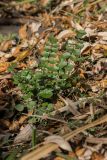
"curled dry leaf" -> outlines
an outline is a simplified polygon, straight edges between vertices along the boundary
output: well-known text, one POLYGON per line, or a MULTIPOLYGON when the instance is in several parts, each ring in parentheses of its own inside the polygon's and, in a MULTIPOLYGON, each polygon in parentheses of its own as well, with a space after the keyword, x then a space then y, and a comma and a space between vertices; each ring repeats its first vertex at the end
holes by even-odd
POLYGON ((69 143, 65 140, 63 140, 65 139, 60 136, 56 135, 51 135, 53 136, 50 136, 46 138, 45 139, 45 143, 44 141, 45 144, 50 143, 54 143, 58 144, 59 147, 63 149, 68 151, 72 151, 72 149, 69 143))
POLYGON ((3 71, 7 70, 8 66, 9 68, 9 63, 7 62, 3 62, 5 63, 1 63, 0 66, 0 72, 5 72, 3 71))
POLYGON ((80 30, 84 30, 84 29, 80 24, 75 22, 75 23, 72 21, 71 20, 72 27, 79 31, 80 30))
POLYGON ((12 48, 13 41, 12 40, 8 40, 3 42, 2 43, 0 46, 0 50, 4 52, 6 52, 11 46, 12 48))
POLYGON ((14 57, 15 57, 19 56, 17 55, 21 53, 20 52, 21 46, 17 46, 17 47, 12 48, 11 52, 14 57))
POLYGON ((20 132, 15 138, 14 141, 14 143, 19 143, 28 141, 31 137, 32 133, 32 128, 33 126, 31 124, 27 124, 20 132))
POLYGON ((26 39, 28 37, 27 30, 27 25, 23 25, 19 30, 19 37, 22 39, 26 39))
POLYGON ((58 40, 63 39, 70 37, 74 37, 76 35, 75 32, 71 31, 73 30, 67 29, 69 30, 64 30, 60 32, 57 36, 57 38, 58 40))
POLYGON ((32 33, 33 33, 37 32, 41 25, 41 23, 39 22, 34 23, 34 22, 30 24, 30 26, 32 33))
POLYGON ((68 104, 68 108, 71 113, 75 116, 78 116, 82 114, 78 111, 77 112, 77 107, 75 103, 76 102, 74 102, 68 98, 66 98, 66 100, 68 104))
POLYGON ((80 54, 88 54, 86 53, 90 50, 91 46, 90 43, 86 42, 85 41, 84 46, 81 50, 80 54))
POLYGON ((84 148, 77 148, 75 152, 78 157, 82 157, 85 152, 86 149, 84 148))

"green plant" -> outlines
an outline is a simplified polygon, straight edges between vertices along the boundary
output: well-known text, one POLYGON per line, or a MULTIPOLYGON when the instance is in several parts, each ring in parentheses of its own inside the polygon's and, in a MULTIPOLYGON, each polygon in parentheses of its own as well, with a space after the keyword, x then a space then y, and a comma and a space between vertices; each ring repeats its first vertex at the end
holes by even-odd
MULTIPOLYGON (((21 90, 23 94, 21 98, 21 102, 20 103, 16 105, 16 109, 22 112, 24 108, 27 107, 27 109, 34 109, 36 113, 41 115, 45 113, 49 114, 53 109, 52 101, 56 99, 58 94, 60 93, 64 93, 72 85, 76 86, 75 85, 79 79, 78 74, 78 73, 73 74, 72 72, 75 64, 85 60, 88 57, 81 57, 80 52, 80 51, 83 46, 81 38, 84 33, 82 32, 77 32, 77 36, 75 40, 68 40, 65 44, 63 50, 63 52, 59 52, 59 48, 57 40, 53 35, 51 35, 46 43, 42 57, 40 57, 39 64, 38 68, 34 70, 29 69, 25 69, 21 71, 13 73, 13 78, 14 82, 21 90)), ((13 63, 13 66, 11 66, 9 71, 12 71, 15 65, 13 63)))
POLYGON ((19 109, 19 111, 22 111, 24 107, 28 107, 26 108, 31 109, 35 108, 36 112, 36 113, 41 114, 46 113, 50 113, 53 109, 52 100, 56 98, 54 97, 57 97, 57 94, 60 93, 72 85, 69 83, 69 79, 71 75, 71 72, 74 66, 73 67, 73 63, 70 63, 71 54, 68 52, 58 55, 58 43, 56 39, 51 35, 46 43, 43 55, 40 59, 40 63, 39 64, 38 69, 34 70, 26 69, 18 72, 13 75, 14 82, 21 90, 23 94, 21 103, 17 106, 16 104, 16 109, 19 109), (22 105, 22 109, 21 107, 22 105))

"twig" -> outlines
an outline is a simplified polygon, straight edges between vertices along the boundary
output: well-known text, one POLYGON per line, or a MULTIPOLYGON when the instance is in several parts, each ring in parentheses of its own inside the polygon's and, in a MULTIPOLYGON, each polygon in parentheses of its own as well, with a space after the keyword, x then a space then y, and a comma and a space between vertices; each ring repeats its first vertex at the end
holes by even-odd
POLYGON ((54 118, 52 117, 50 117, 46 115, 41 115, 43 116, 35 114, 30 116, 33 117, 37 117, 43 119, 47 119, 59 122, 67 124, 67 122, 63 120, 54 118))

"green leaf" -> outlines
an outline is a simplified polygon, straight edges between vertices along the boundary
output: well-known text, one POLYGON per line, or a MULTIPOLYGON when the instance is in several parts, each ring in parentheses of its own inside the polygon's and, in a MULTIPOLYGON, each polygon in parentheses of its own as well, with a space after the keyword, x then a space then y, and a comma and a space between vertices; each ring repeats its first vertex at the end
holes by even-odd
POLYGON ((47 59, 49 58, 43 57, 40 59, 41 63, 43 63, 49 60, 47 59))
POLYGON ((44 107, 48 106, 48 102, 44 102, 43 104, 42 102, 42 107, 44 107))
POLYGON ((77 30, 77 37, 79 38, 83 38, 81 37, 87 33, 83 30, 79 30, 78 32, 77 30))
POLYGON ((35 107, 36 104, 35 101, 30 101, 29 103, 28 101, 27 108, 29 109, 33 109, 31 108, 35 107))
POLYGON ((50 52, 50 56, 53 57, 55 57, 56 53, 54 52, 50 52))
POLYGON ((55 66, 47 66, 47 69, 50 71, 55 71, 59 70, 59 67, 55 66))
POLYGON ((54 95, 53 94, 51 89, 45 89, 39 92, 39 96, 43 98, 50 98, 54 95))
POLYGON ((53 58, 49 58, 49 61, 51 64, 55 64, 56 62, 57 61, 53 58))
POLYGON ((60 64, 59 62, 59 68, 62 68, 66 66, 67 64, 68 63, 64 60, 61 60, 60 64))
POLYGON ((24 105, 20 104, 17 104, 15 107, 16 110, 20 111, 20 112, 24 110, 24 105))
POLYGON ((47 58, 48 58, 50 54, 49 49, 48 51, 44 51, 43 56, 47 58))
POLYGON ((58 48, 52 47, 51 50, 53 52, 57 52, 58 50, 58 48))
POLYGON ((53 104, 51 103, 49 103, 47 107, 47 111, 50 113, 53 109, 53 104))
POLYGON ((70 58, 71 54, 69 53, 65 53, 60 57, 64 59, 70 58))
POLYGON ((74 65, 69 63, 66 67, 65 70, 68 71, 72 71, 72 70, 74 66, 74 65))
POLYGON ((49 109, 53 109, 53 104, 51 103, 48 104, 48 109, 51 110, 49 109))

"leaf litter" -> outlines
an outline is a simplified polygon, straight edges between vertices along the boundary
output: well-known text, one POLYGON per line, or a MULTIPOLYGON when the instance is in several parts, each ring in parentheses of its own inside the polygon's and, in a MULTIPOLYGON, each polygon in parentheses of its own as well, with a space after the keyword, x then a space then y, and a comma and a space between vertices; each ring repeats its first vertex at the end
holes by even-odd
MULTIPOLYGON (((107 57, 107 21, 106 17, 107 13, 106 7, 106 1, 100 0, 91 0, 87 1, 75 0, 77 1, 69 0, 63 1, 59 0, 55 2, 47 0, 33 1, 32 2, 28 1, 13 2, 13 1, 8 2, 8 7, 6 1, 0 2, 1 7, 0 16, 2 18, 0 24, 4 23, 7 25, 9 24, 20 25, 19 33, 13 37, 6 38, 0 42, 0 140, 1 144, 0 155, 1 159, 7 159, 12 156, 15 159, 29 160, 28 159, 34 160, 44 158, 42 159, 64 160, 68 159, 89 160, 107 160, 107 151, 106 133, 107 125, 106 127, 107 117, 106 113, 107 107, 107 57), (12 79, 13 75, 10 71, 10 69, 14 68, 17 73, 26 69, 30 69, 34 72, 39 70, 40 58, 44 55, 45 46, 51 33, 58 40, 58 50, 55 59, 56 63, 61 57, 61 55, 70 53, 72 55, 72 59, 68 62, 73 65, 73 69, 71 69, 71 73, 72 77, 70 81, 72 85, 71 87, 58 93, 59 95, 51 100, 52 105, 46 102, 42 105, 47 107, 46 111, 53 106, 53 111, 49 110, 49 115, 41 108, 42 115, 35 111, 34 107, 30 108, 30 111, 20 105, 20 109, 18 104, 22 103, 22 99, 23 93, 18 86, 15 85, 12 79), (36 132, 32 135, 33 129, 33 125, 36 129, 36 132), (35 141, 36 136, 36 142, 32 142, 36 146, 33 146, 31 141, 35 141), (16 150, 14 156, 13 155, 14 149, 16 150), (17 147, 21 148, 17 151, 17 147)), ((61 65, 65 65, 64 61, 61 65)), ((48 93, 47 96, 51 96, 48 93)))

